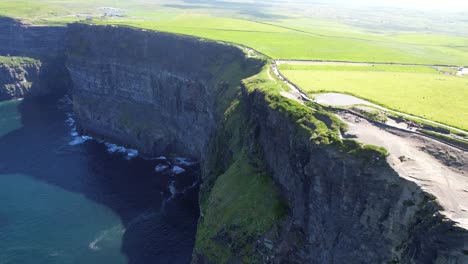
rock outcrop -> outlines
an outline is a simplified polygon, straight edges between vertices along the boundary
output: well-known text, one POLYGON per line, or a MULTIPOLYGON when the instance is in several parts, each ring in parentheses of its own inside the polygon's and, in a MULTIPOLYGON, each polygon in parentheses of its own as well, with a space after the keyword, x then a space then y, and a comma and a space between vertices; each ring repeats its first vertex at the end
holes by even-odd
POLYGON ((10 100, 15 99, 23 98, 31 92, 34 83, 35 84, 39 83, 39 78, 41 67, 40 62, 31 60, 29 61, 23 61, 18 58, 5 58, 0 64, 0 101, 10 100))
POLYGON ((53 59, 39 60, 21 57, 0 57, 0 101, 32 97, 36 97, 50 96, 59 97, 66 93, 71 85, 70 80, 68 76, 68 72, 64 71, 64 66, 62 60, 53 59))
POLYGON ((70 79, 67 71, 65 67, 65 37, 66 27, 38 26, 27 24, 8 18, 0 17, 0 56, 7 56, 6 59, 0 59, 1 64, 0 83, 3 100, 23 98, 29 95, 34 96, 43 96, 50 95, 59 96, 67 92, 71 85, 70 79), (12 60, 10 56, 19 56, 22 58, 17 58, 12 60))

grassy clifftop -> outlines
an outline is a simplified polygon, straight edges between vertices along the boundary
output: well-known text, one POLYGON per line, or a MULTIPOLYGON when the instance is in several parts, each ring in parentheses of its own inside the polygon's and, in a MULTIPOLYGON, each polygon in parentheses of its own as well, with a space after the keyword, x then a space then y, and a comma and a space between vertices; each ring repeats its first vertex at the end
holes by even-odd
POLYGON ((40 61, 38 61, 38 60, 26 57, 6 56, 0 56, 0 64, 6 66, 10 66, 15 67, 27 65, 40 65, 40 61))
POLYGON ((447 74, 433 67, 411 66, 369 65, 362 66, 348 65, 302 65, 284 64, 280 66, 281 73, 290 80, 301 87, 307 93, 333 92, 346 93, 359 97, 391 109, 418 116, 462 129, 468 130, 468 121, 466 117, 468 113, 468 108, 464 98, 468 97, 468 85, 467 78, 447 74))
POLYGON ((0 15, 17 18, 34 24, 60 25, 80 21, 103 24, 127 25, 143 28, 195 36, 247 45, 277 59, 297 59, 409 63, 462 65, 468 63, 467 49, 466 22, 464 13, 450 15, 450 20, 445 13, 436 14, 416 13, 409 10, 399 10, 389 9, 384 12, 376 12, 372 9, 352 8, 340 5, 326 5, 304 1, 289 2, 277 1, 266 3, 255 1, 218 1, 214 3, 203 1, 160 0, 156 1, 144 0, 119 1, 105 0, 93 1, 33 0, 5 0, 0 3, 0 15))

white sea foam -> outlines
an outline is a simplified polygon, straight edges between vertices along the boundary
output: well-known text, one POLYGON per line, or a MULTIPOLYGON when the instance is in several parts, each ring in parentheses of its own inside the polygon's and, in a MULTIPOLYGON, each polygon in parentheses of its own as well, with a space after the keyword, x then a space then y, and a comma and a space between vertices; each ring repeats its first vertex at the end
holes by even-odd
POLYGON ((172 169, 172 172, 176 174, 180 174, 184 172, 185 172, 185 168, 184 170, 183 168, 178 166, 174 166, 172 169))
POLYGON ((101 249, 101 247, 97 245, 99 244, 105 240, 107 241, 111 241, 117 238, 120 238, 123 233, 125 232, 125 228, 121 225, 117 225, 110 228, 99 233, 99 234, 88 246, 91 250, 96 251, 102 250, 101 249))
POLYGON ((114 153, 119 152, 123 153, 127 150, 124 147, 116 145, 116 144, 106 142, 104 143, 107 148, 107 151, 110 153, 114 153))
MULTIPOLYGON (((77 131, 75 118, 73 113, 67 113, 67 118, 65 122, 71 127, 70 135, 72 139, 69 143, 69 145, 74 146, 81 144, 85 142, 93 139, 93 137, 84 135, 80 136, 77 131)), ((128 149, 124 147, 111 143, 106 142, 102 140, 96 140, 100 143, 105 144, 109 153, 121 153, 126 154, 125 158, 130 159, 134 158, 138 156, 138 151, 134 149, 128 149)))
POLYGON ((105 231, 103 232, 88 245, 89 248, 94 251, 99 251, 101 248, 97 246, 98 243, 103 240, 107 233, 107 231, 105 231))
POLYGON ((75 121, 72 117, 68 117, 65 122, 70 126, 74 126, 75 125, 75 121))
POLYGON ((166 160, 168 159, 164 156, 161 156, 154 159, 155 160, 166 160))
POLYGON ((178 165, 191 166, 196 164, 198 163, 187 158, 177 157, 174 160, 174 164, 178 165))
POLYGON ((164 212, 167 204, 179 194, 184 195, 186 192, 187 191, 197 186, 198 184, 198 180, 194 181, 191 185, 185 188, 181 191, 179 191, 176 187, 175 181, 173 180, 172 180, 169 185, 168 188, 171 195, 167 198, 163 200, 161 207, 161 211, 164 212))
POLYGON ((158 172, 162 172, 168 169, 169 167, 168 165, 164 165, 160 164, 160 165, 155 166, 155 171, 158 172))
POLYGON ((171 181, 169 186, 169 190, 172 196, 176 194, 177 194, 177 190, 175 185, 175 181, 171 181))
POLYGON ((75 146, 81 144, 85 142, 93 139, 92 137, 88 136, 77 136, 73 138, 69 143, 70 146, 75 146))
MULTIPOLYGON (((71 135, 72 139, 69 143, 70 146, 75 146, 81 144, 83 144, 85 142, 93 139, 92 137, 84 135, 80 136, 78 132, 77 133, 76 122, 74 118, 74 114, 72 113, 68 113, 66 114, 67 118, 65 121, 67 125, 71 128, 70 133, 70 137, 71 135)), ((65 101, 66 101, 66 99, 62 99, 65 101)))
POLYGON ((126 158, 129 159, 131 159, 138 156, 139 152, 137 150, 133 149, 127 149, 127 154, 126 158))
POLYGON ((126 159, 131 159, 137 157, 139 153, 137 150, 133 149, 128 149, 122 146, 120 146, 116 144, 111 143, 102 141, 103 144, 107 147, 107 151, 110 153, 119 153, 126 154, 126 159))
POLYGON ((177 193, 177 188, 176 190, 175 182, 173 181, 171 181, 169 187, 168 187, 171 194, 168 198, 164 199, 161 205, 161 211, 164 212, 166 208, 167 203, 173 199, 177 193))
MULTIPOLYGON (((72 139, 69 143, 69 145, 74 146, 81 144, 89 140, 94 139, 90 136, 82 135, 80 136, 77 130, 75 116, 73 112, 66 113, 67 118, 65 121, 67 125, 71 128, 70 135, 72 139)), ((122 146, 100 140, 97 140, 97 142, 105 144, 109 153, 119 153, 126 154, 125 159, 131 159, 137 157, 139 153, 136 149, 128 149, 122 146)), ((59 101, 65 105, 71 105, 72 103, 71 99, 66 96, 59 101)))
POLYGON ((198 183, 198 180, 197 180, 193 182, 192 185, 189 186, 184 189, 183 190, 182 192, 183 194, 187 191, 191 189, 196 187, 198 183))

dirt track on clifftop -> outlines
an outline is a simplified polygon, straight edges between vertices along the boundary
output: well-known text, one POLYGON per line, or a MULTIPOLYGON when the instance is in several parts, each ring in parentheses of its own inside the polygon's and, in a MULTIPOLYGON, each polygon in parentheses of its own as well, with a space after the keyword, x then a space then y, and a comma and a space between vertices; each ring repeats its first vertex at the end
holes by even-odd
POLYGON ((388 163, 401 177, 416 183, 424 190, 434 195, 444 209, 442 213, 459 224, 459 226, 468 229, 468 153, 423 136, 412 133, 390 128, 382 128, 370 123, 366 120, 345 112, 337 114, 339 118, 349 125, 349 129, 344 136, 354 138, 362 143, 375 145, 384 147, 388 150, 390 154, 387 159, 388 163))
MULTIPOLYGON (((347 112, 341 112, 336 115, 350 127, 343 136, 353 138, 365 144, 370 144, 386 148, 390 154, 387 158, 387 162, 402 178, 414 182, 424 190, 435 196, 443 209, 442 213, 463 228, 468 229, 468 152, 450 146, 422 135, 396 128, 379 126, 371 123, 367 120, 347 112)), ((348 105, 358 103, 364 100, 348 95, 337 94, 338 98, 336 96, 315 98, 318 103, 326 105, 348 105)), ((298 88, 280 94, 284 96, 300 102, 304 99, 298 88)), ((275 75, 282 77, 273 67, 275 75)), ((292 85, 287 80, 279 78, 287 84, 292 85)))

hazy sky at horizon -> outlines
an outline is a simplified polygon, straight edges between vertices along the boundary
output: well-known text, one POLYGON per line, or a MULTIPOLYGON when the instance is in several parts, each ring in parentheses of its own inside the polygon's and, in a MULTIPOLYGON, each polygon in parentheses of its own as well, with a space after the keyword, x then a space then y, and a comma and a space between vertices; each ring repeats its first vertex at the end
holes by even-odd
POLYGON ((377 6, 384 6, 403 7, 407 8, 428 9, 441 10, 464 11, 468 11, 468 0, 330 0, 313 0, 313 2, 319 2, 323 3, 332 2, 336 3, 356 5, 377 6))

